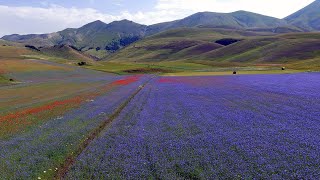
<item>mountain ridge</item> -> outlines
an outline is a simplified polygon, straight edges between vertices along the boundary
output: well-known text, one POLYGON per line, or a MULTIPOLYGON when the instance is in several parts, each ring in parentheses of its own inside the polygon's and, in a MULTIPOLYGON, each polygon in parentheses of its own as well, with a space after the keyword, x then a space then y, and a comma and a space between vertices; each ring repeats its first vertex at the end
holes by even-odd
MULTIPOLYGON (((102 58, 137 41, 156 34, 170 30, 182 28, 218 28, 236 30, 241 30, 251 32, 260 32, 276 34, 317 30, 317 28, 306 28, 299 24, 299 17, 309 11, 313 12, 318 6, 320 7, 320 1, 318 0, 306 7, 284 19, 280 19, 251 12, 241 10, 229 13, 203 12, 199 12, 179 20, 154 24, 149 26, 137 23, 126 19, 109 23, 105 23, 99 20, 89 23, 79 28, 68 28, 64 30, 52 33, 44 34, 37 34, 21 35, 15 34, 2 37, 2 39, 38 47, 48 47, 58 45, 67 45, 75 47, 81 51, 96 54, 103 54, 98 58, 102 58)), ((320 18, 314 22, 319 22, 319 31, 320 29, 320 18)))
POLYGON ((283 18, 291 24, 305 30, 306 31, 320 31, 320 0, 317 0, 312 3, 298 11, 290 15, 285 18, 283 18))
MULTIPOLYGON (((237 24, 237 25, 233 27, 240 27, 244 28, 248 27, 252 28, 257 27, 261 28, 264 27, 270 27, 270 25, 274 27, 285 25, 288 25, 283 20, 276 18, 259 14, 241 10, 233 12, 227 13, 205 12, 199 12, 182 19, 154 24, 149 26, 141 24, 125 19, 118 21, 113 21, 108 24, 101 21, 102 20, 97 20, 89 23, 79 28, 68 28, 64 30, 56 32, 55 33, 66 31, 75 31, 83 29, 89 29, 87 28, 95 29, 106 28, 113 25, 118 24, 116 23, 126 24, 130 23, 144 27, 147 27, 146 32, 148 34, 153 34, 169 29, 173 29, 169 26, 173 26, 173 28, 190 27, 195 27, 203 25, 215 25, 219 26, 219 24, 216 24, 215 21, 209 20, 205 17, 205 18, 198 17, 200 16, 204 17, 204 16, 208 16, 212 17, 217 18, 225 16, 229 16, 237 17, 238 22, 231 22, 237 24), (267 25, 259 26, 253 22, 250 24, 244 24, 240 18, 240 17, 236 15, 241 13, 246 17, 254 16, 258 16, 262 18, 272 19, 276 23, 268 23, 267 25), (202 21, 188 23, 184 21, 190 21, 190 19, 194 19, 196 18, 205 19, 202 21), (154 28, 159 26, 163 27, 157 29, 162 29, 157 31, 152 30, 157 28, 154 28)), ((16 41, 22 39, 27 36, 39 36, 43 37, 54 33, 48 33, 46 34, 31 34, 21 35, 17 34, 7 35, 4 36, 0 39, 9 40, 11 39, 16 41), (17 36, 23 36, 19 39, 15 38, 11 38, 10 36, 16 37, 17 36)))

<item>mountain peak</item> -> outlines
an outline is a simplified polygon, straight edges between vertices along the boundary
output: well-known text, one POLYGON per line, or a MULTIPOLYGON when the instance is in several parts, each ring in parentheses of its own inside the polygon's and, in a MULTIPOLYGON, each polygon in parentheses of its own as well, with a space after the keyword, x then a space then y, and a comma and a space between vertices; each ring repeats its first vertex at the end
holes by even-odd
POLYGON ((105 23, 100 20, 95 20, 97 21, 94 21, 85 25, 86 26, 93 26, 102 25, 106 25, 106 23, 105 23))
POLYGON ((142 25, 137 23, 136 23, 132 21, 126 19, 122 19, 124 20, 114 21, 108 24, 111 25, 142 25))
POLYGON ((304 8, 292 14, 285 18, 289 23, 302 29, 306 31, 319 31, 320 29, 320 10, 319 12, 320 6, 320 0, 316 0, 304 8))

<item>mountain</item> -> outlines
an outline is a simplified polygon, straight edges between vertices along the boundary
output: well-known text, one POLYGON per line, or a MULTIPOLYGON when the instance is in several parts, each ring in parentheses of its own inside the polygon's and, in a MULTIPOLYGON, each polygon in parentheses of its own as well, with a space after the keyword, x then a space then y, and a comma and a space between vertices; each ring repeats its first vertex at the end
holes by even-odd
POLYGON ((112 61, 136 61, 140 62, 149 61, 170 61, 186 59, 193 57, 197 57, 204 53, 224 47, 219 40, 225 41, 236 42, 239 40, 247 39, 247 38, 271 36, 275 33, 265 32, 252 32, 244 30, 240 30, 217 28, 179 28, 170 30, 147 37, 115 53, 105 60, 112 61))
MULTIPOLYGON (((283 20, 246 11, 237 11, 230 13, 225 13, 203 12, 197 13, 183 19, 174 21, 161 23, 148 26, 125 20, 112 22, 107 24, 101 21, 96 21, 85 25, 79 28, 71 28, 57 32, 48 34, 12 35, 4 36, 2 39, 9 41, 16 42, 37 47, 49 47, 57 45, 69 45, 86 54, 102 59, 127 46, 137 41, 150 36, 170 30, 185 28, 223 29, 236 30, 240 30, 244 33, 263 34, 278 34, 283 33, 298 32, 303 31, 299 28, 295 27, 295 23, 290 21, 291 25, 285 20, 283 20)), ((319 22, 315 20, 308 24, 314 24, 314 28, 320 26, 315 22, 319 22)), ((319 1, 317 1, 310 6, 315 7, 319 7, 319 1)), ((301 11, 303 12, 310 11, 308 7, 301 11)))
POLYGON ((171 29, 186 27, 212 27, 244 29, 249 28, 271 28, 287 26, 288 25, 284 20, 244 11, 239 11, 231 13, 223 13, 203 12, 192 15, 183 19, 170 22, 161 23, 149 26, 138 24, 128 20, 116 21, 109 24, 99 21, 92 22, 77 29, 73 28, 66 29, 62 31, 54 33, 35 35, 37 34, 25 35, 17 35, 17 34, 5 36, 2 39, 10 41, 20 42, 27 44, 38 46, 49 46, 65 44, 74 46, 80 49, 90 48, 96 48, 98 47, 102 49, 114 41, 118 41, 119 46, 125 45, 125 41, 129 42, 147 35, 151 35, 171 29), (122 43, 120 43, 120 39, 124 39, 122 43))
POLYGON ((289 16, 284 19, 287 21, 292 25, 296 26, 306 31, 320 31, 320 0, 317 0, 315 1, 306 7, 289 16))
POLYGON ((286 21, 279 19, 271 17, 249 12, 243 11, 237 11, 232 13, 224 13, 204 12, 200 12, 180 20, 152 25, 148 27, 148 34, 153 34, 157 32, 162 32, 166 30, 185 27, 204 27, 219 28, 238 29, 261 28, 269 28, 284 27, 289 26, 286 21))
POLYGON ((242 64, 255 63, 279 64, 314 62, 320 65, 320 33, 305 33, 273 34, 269 34, 265 32, 250 32, 243 30, 239 30, 215 28, 180 28, 171 30, 148 37, 129 46, 117 52, 106 59, 107 61, 116 62, 151 62, 174 61, 184 61, 197 63, 201 62, 208 63, 244 63, 242 64))
POLYGON ((116 21, 109 24, 104 23, 100 21, 96 21, 83 26, 77 29, 75 28, 70 28, 59 32, 47 34, 42 34, 38 35, 34 34, 28 35, 17 35, 17 34, 5 36, 2 39, 9 41, 18 42, 25 44, 32 45, 38 47, 45 47, 57 45, 70 45, 75 47, 82 51, 87 51, 93 49, 102 50, 115 51, 127 45, 140 39, 145 36, 147 26, 135 23, 131 21, 125 20, 120 21, 116 21))
POLYGON ((296 62, 308 60, 316 59, 320 60, 320 33, 292 33, 275 36, 263 37, 248 38, 241 41, 219 49, 215 51, 211 51, 200 55, 200 56, 193 58, 194 60, 198 59, 215 61, 216 62, 228 62, 249 63, 253 62, 262 63, 283 63, 296 62))

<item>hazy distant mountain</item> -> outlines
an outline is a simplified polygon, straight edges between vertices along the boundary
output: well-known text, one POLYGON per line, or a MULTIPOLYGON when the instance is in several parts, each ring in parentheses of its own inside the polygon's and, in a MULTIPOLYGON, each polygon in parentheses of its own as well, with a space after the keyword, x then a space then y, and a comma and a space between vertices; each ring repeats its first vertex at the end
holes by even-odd
POLYGON ((39 47, 40 46, 68 45, 74 46, 81 50, 96 49, 107 49, 111 51, 114 51, 143 37, 144 37, 146 30, 147 26, 138 24, 131 21, 125 20, 120 21, 116 21, 109 24, 104 23, 100 21, 95 21, 77 29, 70 28, 56 33, 36 35, 17 35, 17 34, 5 36, 2 38, 5 40, 19 42, 32 45, 39 47))
POLYGON ((171 29, 186 27, 212 27, 244 29, 249 28, 273 28, 277 27, 288 26, 286 21, 275 18, 249 12, 243 11, 238 11, 231 13, 225 13, 203 12, 192 15, 183 19, 170 22, 161 23, 149 26, 138 24, 127 20, 117 21, 107 24, 100 21, 96 21, 83 26, 83 27, 76 29, 67 29, 56 33, 36 35, 18 35, 16 34, 2 37, 3 39, 11 41, 26 43, 37 46, 49 46, 65 44, 74 46, 80 49, 97 48, 103 49, 109 45, 109 49, 116 49, 117 46, 121 47, 127 43, 129 43, 147 35, 151 35, 171 29))
POLYGON ((320 29, 320 0, 316 0, 316 1, 312 3, 306 7, 287 17, 284 19, 286 20, 291 24, 307 31, 319 31, 320 29))
POLYGON ((243 11, 237 11, 232 13, 225 13, 203 12, 197 13, 181 20, 153 25, 148 26, 149 34, 155 33, 157 30, 161 32, 165 30, 178 28, 185 27, 196 27, 231 28, 239 29, 258 28, 268 28, 283 27, 288 26, 287 21, 279 19, 254 13, 243 11))
POLYGON ((239 30, 250 32, 287 33, 292 32, 311 31, 320 30, 320 0, 318 0, 307 7, 283 20, 246 11, 238 11, 230 13, 225 13, 203 12, 197 13, 183 19, 170 22, 166 22, 148 26, 135 23, 127 20, 117 21, 107 24, 100 21, 96 21, 79 28, 71 28, 55 33, 35 35, 36 34, 26 35, 17 35, 17 34, 5 36, 2 39, 9 41, 18 42, 39 47, 48 47, 56 45, 70 45, 80 51, 85 52, 96 57, 102 58, 145 37, 169 30, 181 28, 217 28, 239 30))

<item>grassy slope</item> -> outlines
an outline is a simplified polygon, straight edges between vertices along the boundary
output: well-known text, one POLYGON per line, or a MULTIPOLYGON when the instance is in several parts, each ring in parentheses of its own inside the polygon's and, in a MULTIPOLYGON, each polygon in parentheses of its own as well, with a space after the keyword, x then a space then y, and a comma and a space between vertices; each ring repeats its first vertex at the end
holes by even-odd
POLYGON ((231 67, 238 66, 248 66, 254 64, 269 64, 273 65, 278 64, 279 67, 286 66, 298 69, 302 69, 319 70, 320 46, 320 33, 293 33, 280 35, 260 34, 254 34, 253 32, 204 29, 184 29, 172 30, 152 36, 136 43, 120 51, 107 59, 112 62, 150 62, 155 63, 165 61, 185 61, 198 64, 202 64, 214 66, 227 66, 231 67), (243 39, 239 42, 225 47, 212 42, 223 38, 230 38, 243 39))
POLYGON ((188 58, 199 55, 200 51, 202 53, 216 49, 222 46, 219 45, 212 42, 224 38, 236 38, 241 39, 253 36, 262 35, 267 35, 264 33, 258 33, 233 30, 214 29, 204 28, 183 28, 181 29, 171 30, 149 37, 134 44, 120 51, 107 59, 113 61, 154 61, 180 60, 188 58))
POLYGON ((199 57, 193 59, 193 61, 200 60, 211 60, 216 62, 227 63, 225 62, 234 63, 240 63, 263 64, 282 64, 299 69, 319 69, 320 47, 320 33, 310 33, 306 34, 301 33, 297 34, 293 34, 281 35, 273 37, 265 38, 249 39, 217 50, 206 53, 199 57))
POLYGON ((9 72, 7 68, 6 67, 6 63, 8 60, 9 59, 13 59, 22 58, 21 55, 33 54, 33 52, 28 50, 27 49, 22 47, 17 47, 20 45, 1 40, 0 43, 0 65, 1 63, 0 70, 0 86, 2 85, 6 85, 10 83, 9 78, 7 74, 9 72), (15 47, 11 45, 13 45, 18 45, 15 47))
POLYGON ((0 74, 0 86, 1 84, 5 84, 9 83, 8 79, 5 77, 3 77, 5 76, 0 74))
POLYGON ((53 46, 55 47, 42 48, 41 51, 44 54, 48 56, 56 57, 70 60, 80 62, 80 61, 93 62, 93 61, 90 57, 75 50, 68 46, 53 46))
MULTIPOLYGON (((48 101, 46 100, 66 96, 62 93, 54 93, 59 89, 67 91, 71 93, 79 90, 79 86, 76 86, 72 89, 65 90, 70 86, 77 83, 72 83, 62 82, 62 80, 67 80, 68 78, 72 78, 72 74, 75 70, 74 66, 61 65, 53 63, 34 60, 25 57, 39 57, 44 56, 36 52, 22 47, 4 46, 0 46, 0 86, 9 84, 8 78, 13 78, 16 82, 21 82, 20 86, 13 86, 7 89, 5 88, 1 89, 0 97, 3 101, 0 102, 0 111, 18 104, 21 106, 27 101, 34 100, 39 97, 38 101, 48 101), (10 102, 5 98, 12 96, 16 96, 20 98, 12 98, 12 104, 7 104, 10 102), (37 84, 38 81, 43 83, 41 85, 37 84), (36 83, 32 84, 35 80, 36 83), (47 96, 44 94, 50 94, 47 96), (45 87, 50 84, 47 88, 45 87)), ((88 72, 84 71, 81 75, 85 77, 92 75, 88 72)), ((84 89, 90 87, 85 83, 80 87, 84 89)), ((55 61, 56 58, 52 57, 51 61, 55 61)), ((89 82, 89 84, 95 84, 93 83, 89 82)))
POLYGON ((110 54, 107 50, 101 50, 97 51, 96 49, 91 49, 84 52, 84 54, 91 56, 93 56, 99 59, 102 59, 106 57, 110 54))
POLYGON ((205 28, 199 29, 191 28, 184 28, 182 29, 172 30, 149 37, 134 44, 115 54, 106 61, 101 61, 97 62, 93 61, 86 56, 68 47, 58 48, 60 47, 42 49, 43 53, 28 50, 24 48, 2 47, 2 49, 13 49, 10 53, 3 52, 0 54, 9 57, 15 57, 23 55, 28 58, 42 59, 67 64, 75 64, 80 61, 89 61, 89 64, 86 68, 119 74, 136 73, 189 73, 193 75, 211 72, 222 72, 229 75, 235 68, 241 71, 262 71, 266 73, 272 72, 284 66, 292 69, 303 70, 319 70, 320 61, 319 44, 320 33, 307 33, 289 34, 274 36, 252 32, 205 28), (233 38, 242 39, 242 41, 232 45, 225 47, 212 42, 222 38, 233 38), (30 52, 28 56, 26 52, 30 52))
POLYGON ((24 55, 32 55, 37 54, 36 52, 29 50, 23 47, 11 46, 0 46, 0 57, 1 59, 6 58, 20 58, 24 55))
POLYGON ((320 1, 318 0, 315 1, 306 7, 287 17, 284 19, 286 20, 291 24, 307 31, 319 31, 320 29, 320 10, 319 12, 320 5, 320 1))
POLYGON ((4 47, 8 46, 12 46, 23 47, 23 45, 18 43, 7 41, 6 41, 2 39, 0 39, 0 46, 4 47))

